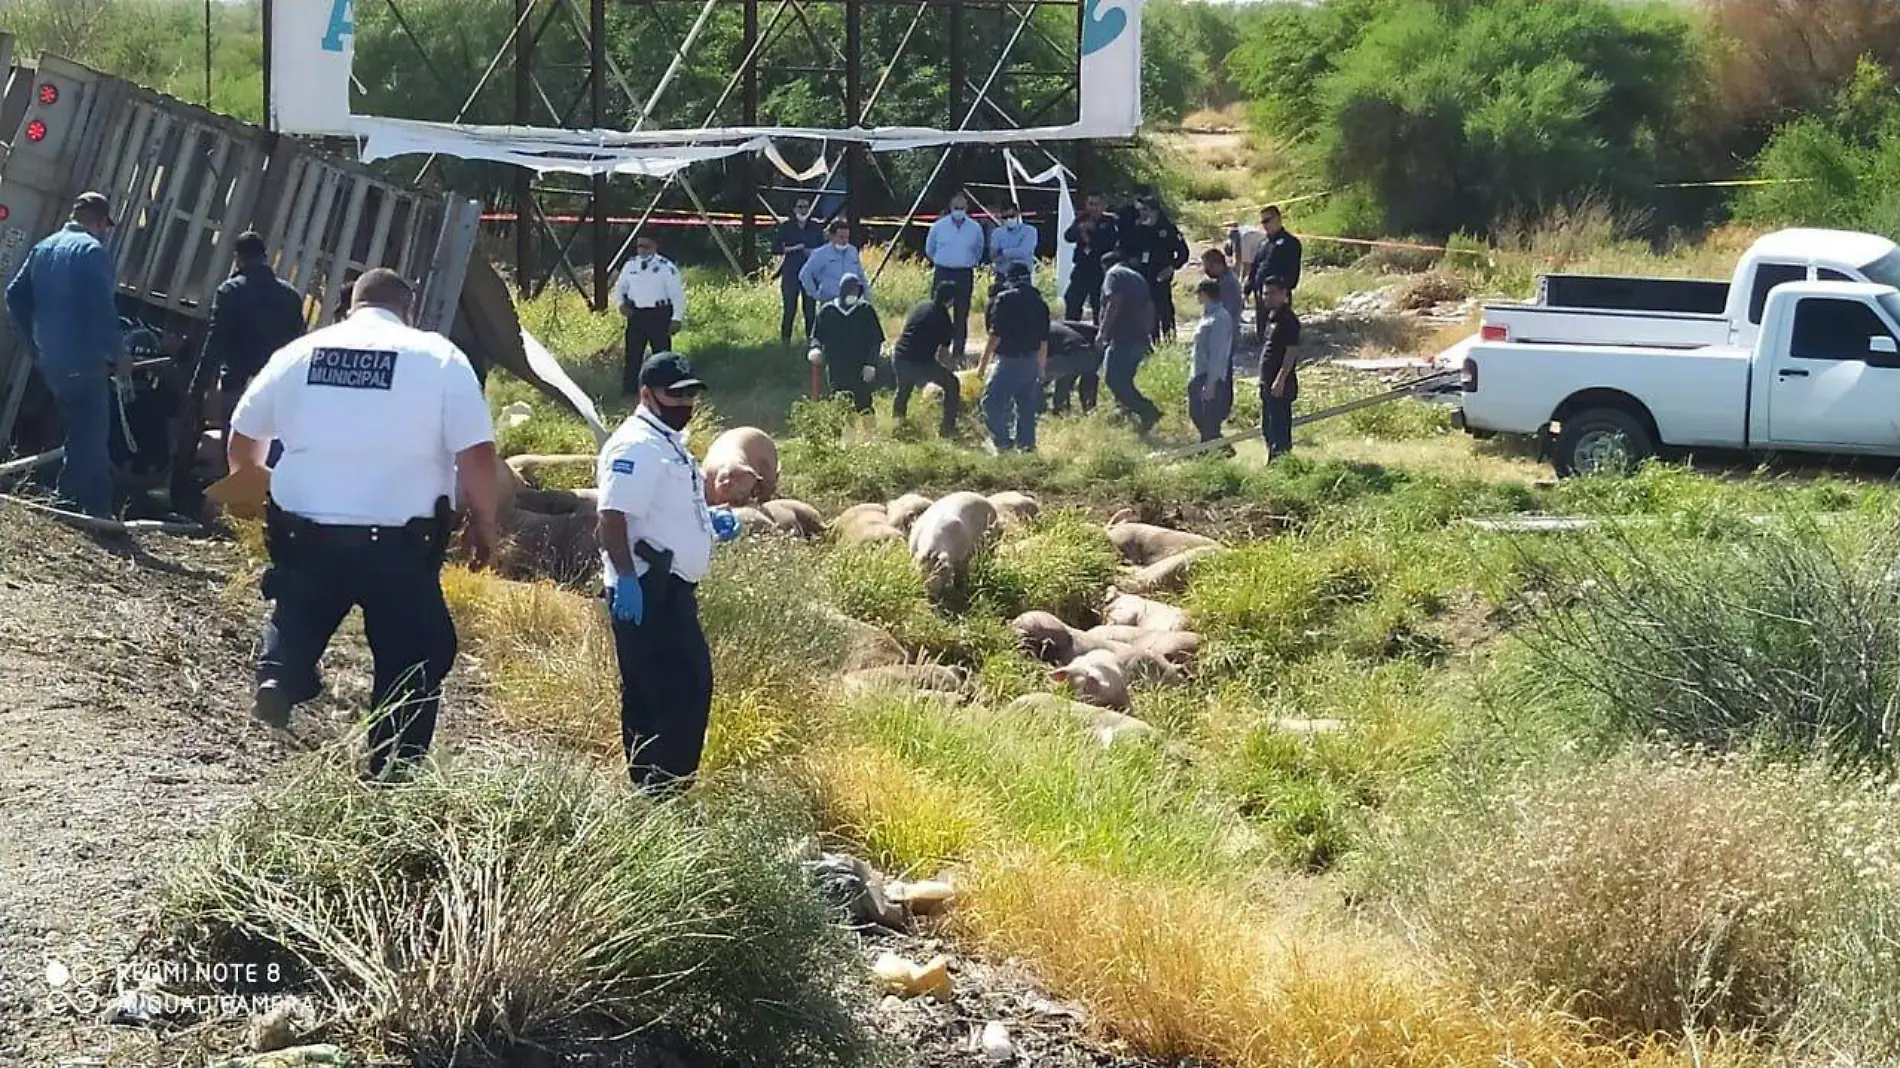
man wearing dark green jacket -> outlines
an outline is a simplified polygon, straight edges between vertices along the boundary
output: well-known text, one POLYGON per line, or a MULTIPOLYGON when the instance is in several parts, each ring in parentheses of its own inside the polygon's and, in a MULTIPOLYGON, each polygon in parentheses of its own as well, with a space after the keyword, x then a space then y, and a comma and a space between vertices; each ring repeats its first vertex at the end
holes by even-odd
POLYGON ((870 302, 864 298, 864 282, 858 275, 847 273, 840 281, 839 296, 821 307, 814 327, 812 348, 809 357, 813 364, 826 366, 832 392, 851 394, 857 412, 872 411, 872 392, 879 354, 884 338, 880 321, 870 302))

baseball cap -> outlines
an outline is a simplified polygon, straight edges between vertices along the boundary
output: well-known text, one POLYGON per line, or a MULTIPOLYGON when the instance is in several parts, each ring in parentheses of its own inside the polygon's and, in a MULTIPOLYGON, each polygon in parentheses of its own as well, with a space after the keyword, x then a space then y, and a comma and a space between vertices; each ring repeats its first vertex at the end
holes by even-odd
POLYGON ((80 194, 73 202, 72 212, 75 216, 84 213, 102 216, 107 226, 117 226, 117 221, 112 214, 109 200, 104 194, 94 191, 88 191, 80 194))
POLYGON ((639 386, 658 391, 685 392, 704 392, 707 388, 706 384, 696 377, 688 361, 681 355, 669 351, 651 354, 643 363, 639 373, 639 386))

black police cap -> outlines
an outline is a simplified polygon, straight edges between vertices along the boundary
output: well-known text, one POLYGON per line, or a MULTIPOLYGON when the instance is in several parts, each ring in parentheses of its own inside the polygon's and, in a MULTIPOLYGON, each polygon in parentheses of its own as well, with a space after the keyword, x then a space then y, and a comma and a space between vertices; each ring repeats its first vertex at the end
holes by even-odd
POLYGON ((701 392, 707 389, 706 384, 696 377, 688 361, 680 354, 669 352, 659 352, 651 355, 643 362, 638 379, 640 386, 656 391, 677 392, 701 392))

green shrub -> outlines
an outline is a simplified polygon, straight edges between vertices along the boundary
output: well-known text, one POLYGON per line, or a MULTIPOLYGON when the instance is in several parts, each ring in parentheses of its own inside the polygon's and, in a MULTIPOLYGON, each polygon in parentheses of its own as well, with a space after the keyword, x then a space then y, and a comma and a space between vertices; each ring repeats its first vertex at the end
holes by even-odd
POLYGON ((365 790, 343 758, 332 754, 298 761, 218 827, 172 882, 163 910, 163 929, 212 961, 274 961, 304 990, 339 1001, 339 1015, 395 1049, 426 1062, 511 1065, 535 1047, 573 1047, 637 1033, 696 1062, 763 1066, 861 1064, 872 1050, 866 1032, 841 996, 859 967, 829 908, 785 854, 797 827, 765 812, 719 805, 654 804, 628 790, 623 779, 582 765, 478 753, 424 771, 415 781, 392 790, 365 790))
POLYGON ((1852 762, 1892 763, 1900 687, 1900 591, 1891 574, 1896 544, 1892 535, 1858 539, 1784 512, 1732 540, 1697 542, 1690 551, 1673 539, 1641 539, 1619 532, 1544 547, 1541 560, 1584 598, 1571 610, 1535 612, 1521 635, 1537 656, 1539 670, 1554 687, 1575 689, 1612 734, 1641 739, 1661 734, 1688 744, 1730 749, 1757 741, 1852 762))
POLYGON ((1064 512, 1043 517, 1023 534, 1008 537, 973 561, 970 578, 975 604, 1005 620, 1030 610, 1047 611, 1076 626, 1093 624, 1104 592, 1119 571, 1120 557, 1101 526, 1074 512, 1064 512))

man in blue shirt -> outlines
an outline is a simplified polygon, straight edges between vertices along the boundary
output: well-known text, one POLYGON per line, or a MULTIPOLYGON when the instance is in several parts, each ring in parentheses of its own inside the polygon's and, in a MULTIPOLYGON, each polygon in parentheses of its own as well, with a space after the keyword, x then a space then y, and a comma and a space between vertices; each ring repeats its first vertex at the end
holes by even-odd
POLYGON ((952 309, 954 333, 951 345, 953 364, 960 364, 966 351, 968 320, 974 285, 974 268, 983 261, 987 242, 982 225, 968 216, 966 196, 959 192, 951 197, 948 213, 933 222, 926 237, 925 254, 933 266, 932 290, 947 284, 955 286, 956 296, 952 309))
POLYGON ((1017 205, 1010 203, 1003 206, 1000 213, 1000 226, 990 237, 990 257, 994 276, 993 285, 1002 286, 1010 275, 1012 266, 1019 265, 1027 269, 1033 285, 1038 236, 1036 228, 1023 221, 1017 205))
POLYGON ((780 258, 778 269, 782 299, 781 344, 789 347, 794 320, 802 305, 806 337, 811 335, 816 314, 816 302, 801 291, 800 273, 812 251, 825 243, 826 237, 818 221, 812 217, 813 204, 808 197, 799 197, 791 216, 783 220, 773 232, 772 253, 780 258))
MULTIPOLYGON (((832 221, 828 228, 829 241, 812 252, 797 276, 802 290, 808 298, 820 305, 836 300, 840 295, 842 281, 848 275, 854 275, 862 279, 869 278, 861 262, 859 251, 850 241, 849 223, 841 219, 832 221)), ((866 281, 864 296, 869 297, 869 285, 866 281)))
POLYGON ((130 383, 131 368, 124 349, 116 303, 116 275, 113 259, 102 240, 115 224, 106 196, 89 191, 76 198, 67 226, 34 246, 6 290, 6 303, 21 341, 31 344, 66 431, 64 464, 56 488, 61 499, 88 515, 105 518, 112 512, 113 483, 108 444, 111 427, 111 388, 107 376, 116 372, 120 383, 130 383))

